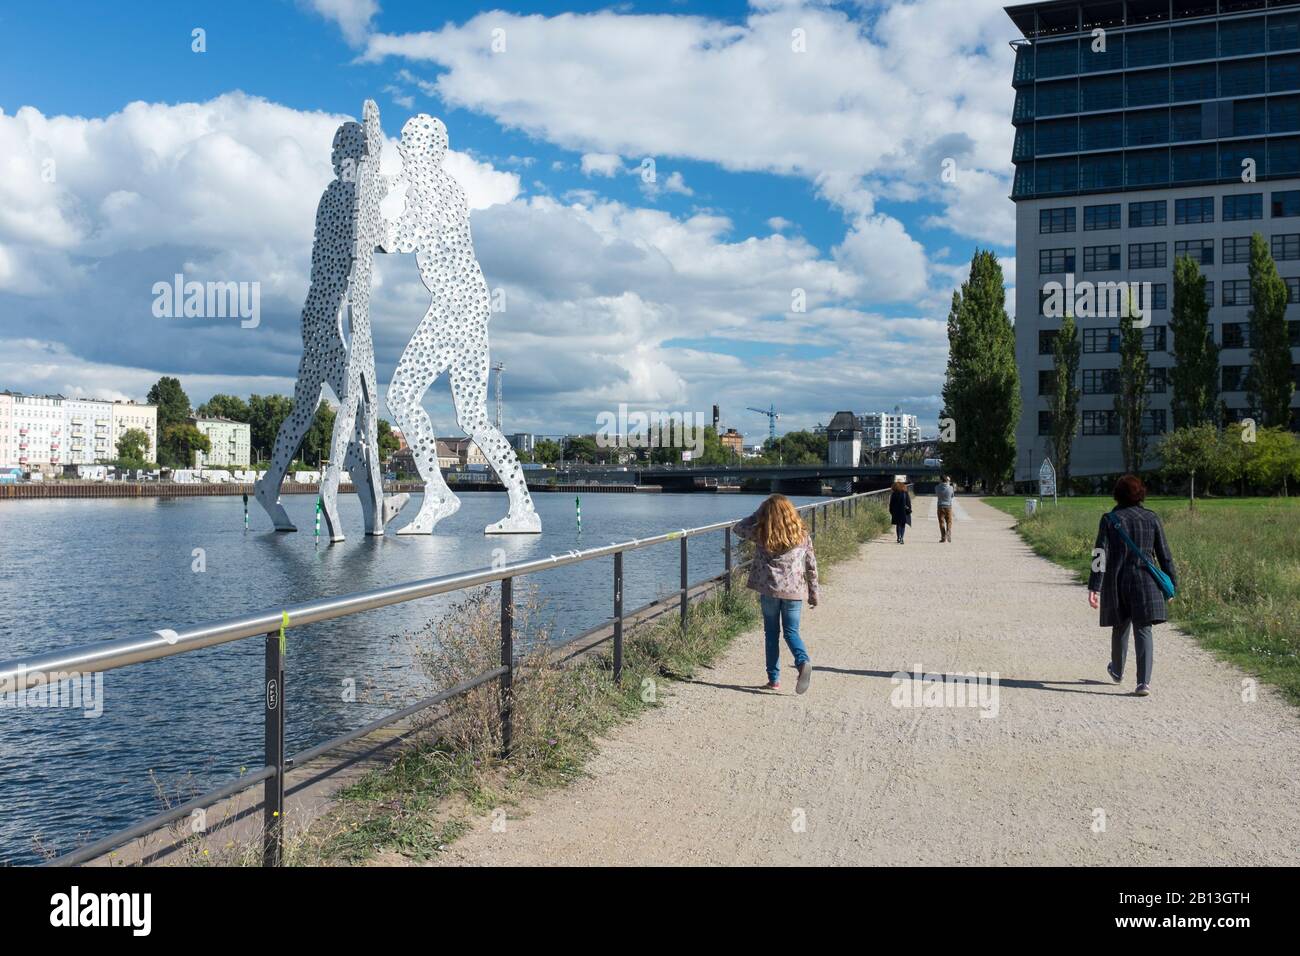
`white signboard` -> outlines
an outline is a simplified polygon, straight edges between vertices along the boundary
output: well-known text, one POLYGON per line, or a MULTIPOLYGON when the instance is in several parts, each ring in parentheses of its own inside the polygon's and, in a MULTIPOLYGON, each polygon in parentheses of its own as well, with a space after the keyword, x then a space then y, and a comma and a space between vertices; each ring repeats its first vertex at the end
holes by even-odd
POLYGON ((1050 460, 1045 458, 1039 470, 1040 497, 1052 496, 1055 501, 1057 495, 1056 486, 1056 476, 1054 468, 1050 460))

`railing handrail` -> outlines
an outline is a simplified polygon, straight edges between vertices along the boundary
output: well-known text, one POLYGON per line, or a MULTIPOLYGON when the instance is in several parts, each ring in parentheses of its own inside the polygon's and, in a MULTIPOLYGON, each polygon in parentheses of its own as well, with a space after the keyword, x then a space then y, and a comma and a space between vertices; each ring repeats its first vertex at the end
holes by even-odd
MULTIPOLYGON (((492 583, 511 578, 729 528, 741 519, 737 518, 648 537, 563 553, 520 563, 422 579, 385 588, 317 600, 227 620, 191 626, 181 630, 159 629, 144 637, 128 637, 71 647, 0 663, 0 692, 15 692, 72 675, 101 672, 273 632, 284 625, 286 629, 332 620, 413 600, 492 583)), ((889 491, 885 489, 845 496, 837 500, 869 497, 889 491)), ((816 508, 819 502, 798 507, 802 511, 816 508)))

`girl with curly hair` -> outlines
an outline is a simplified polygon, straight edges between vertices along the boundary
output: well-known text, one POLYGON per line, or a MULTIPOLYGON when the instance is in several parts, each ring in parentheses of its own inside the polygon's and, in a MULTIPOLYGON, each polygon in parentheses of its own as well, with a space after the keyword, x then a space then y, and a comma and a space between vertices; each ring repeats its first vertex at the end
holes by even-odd
POLYGON ((783 633, 785 641, 793 655, 798 674, 796 694, 806 693, 811 679, 812 668, 807 650, 799 635, 802 604, 806 600, 810 607, 816 607, 819 597, 816 558, 811 538, 798 512, 786 496, 775 493, 765 500, 754 514, 740 521, 733 529, 738 536, 755 544, 755 555, 750 567, 747 586, 759 593, 765 632, 767 681, 762 689, 775 691, 780 689, 780 639, 783 633))

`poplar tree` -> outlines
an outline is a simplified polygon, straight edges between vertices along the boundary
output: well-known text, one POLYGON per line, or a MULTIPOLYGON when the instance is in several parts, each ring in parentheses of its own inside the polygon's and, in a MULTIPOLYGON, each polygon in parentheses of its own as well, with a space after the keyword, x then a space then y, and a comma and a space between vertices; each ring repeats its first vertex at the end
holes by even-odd
POLYGON ((1071 313, 1067 311, 1053 343, 1053 390, 1049 400, 1051 419, 1051 444, 1053 461, 1056 468, 1059 488, 1069 488, 1072 445, 1078 427, 1080 391, 1077 385, 1080 361, 1080 346, 1078 330, 1071 313))
POLYGON ((946 466, 978 476, 987 494, 996 492, 1012 472, 1016 455, 1015 432, 1021 408, 1013 329, 1005 308, 1005 290, 1002 269, 994 252, 977 249, 973 256, 967 281, 954 293, 948 321, 949 355, 943 392, 944 411, 940 429, 946 466))
POLYGON ((1267 242, 1261 234, 1252 234, 1249 270, 1251 298, 1249 318, 1252 353, 1252 366, 1247 379, 1248 397, 1252 410, 1259 413, 1264 426, 1287 427, 1290 419, 1290 407, 1294 386, 1290 345, 1285 316, 1288 294, 1284 280, 1279 276, 1267 242))
POLYGON ((1206 299, 1206 279, 1195 259, 1189 256, 1181 256, 1176 259, 1173 280, 1173 303, 1170 326, 1174 363, 1169 372, 1172 390, 1171 405, 1173 428, 1178 429, 1216 422, 1219 391, 1219 346, 1215 343, 1212 327, 1209 321, 1210 307, 1206 299))
POLYGON ((1146 448, 1146 440, 1142 430, 1143 419, 1148 405, 1147 391, 1149 372, 1148 361, 1143 345, 1143 329, 1138 326, 1130 313, 1120 318, 1120 365, 1117 378, 1114 408, 1119 420, 1120 439, 1125 471, 1134 474, 1140 472, 1146 448))

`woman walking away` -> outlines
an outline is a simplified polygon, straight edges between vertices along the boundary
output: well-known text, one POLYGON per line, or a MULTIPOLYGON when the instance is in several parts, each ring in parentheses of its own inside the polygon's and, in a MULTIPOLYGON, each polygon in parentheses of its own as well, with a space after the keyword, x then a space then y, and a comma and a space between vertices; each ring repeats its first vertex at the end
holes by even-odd
POLYGON ((1124 475, 1114 486, 1115 508, 1102 517, 1095 544, 1093 568, 1088 582, 1090 607, 1100 609, 1100 625, 1112 628, 1111 659, 1106 671, 1117 684, 1123 679, 1129 629, 1133 630, 1137 662, 1136 695, 1149 695, 1153 661, 1152 626, 1167 621, 1167 601, 1172 599, 1177 584, 1175 568, 1159 516, 1142 506, 1147 491, 1141 479, 1133 475, 1124 475))
POLYGON ((781 632, 794 657, 798 674, 796 694, 806 693, 811 679, 812 668, 807 651, 800 637, 799 628, 803 601, 807 600, 810 607, 817 606, 819 595, 816 560, 812 541, 797 511, 788 498, 775 493, 765 500, 754 514, 737 523, 733 529, 738 536, 755 544, 755 552, 747 582, 748 587, 759 593, 765 633, 767 682, 762 689, 779 690, 781 632))
POLYGON ((905 482, 900 479, 894 482, 889 502, 889 509, 891 517, 891 523, 895 526, 897 535, 897 543, 901 545, 904 541, 905 528, 911 524, 911 501, 905 482))

